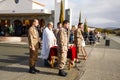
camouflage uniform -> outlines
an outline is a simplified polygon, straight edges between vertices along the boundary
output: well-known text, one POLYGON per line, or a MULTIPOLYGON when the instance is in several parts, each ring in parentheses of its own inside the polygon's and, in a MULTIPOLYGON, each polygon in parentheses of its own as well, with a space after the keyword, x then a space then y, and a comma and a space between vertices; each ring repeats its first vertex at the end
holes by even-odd
POLYGON ((38 56, 39 42, 39 35, 37 30, 35 26, 31 26, 28 32, 28 38, 30 51, 29 65, 31 67, 35 66, 35 64, 37 60, 38 56), (34 49, 34 50, 33 51, 33 49, 34 49))
POLYGON ((67 58, 68 44, 68 33, 67 29, 63 28, 61 28, 58 33, 57 36, 58 52, 59 66, 59 70, 65 69, 64 68, 67 58))
POLYGON ((81 55, 82 47, 81 42, 83 39, 82 32, 81 34, 81 29, 79 28, 75 30, 74 35, 74 42, 76 46, 77 52, 77 56, 81 55))

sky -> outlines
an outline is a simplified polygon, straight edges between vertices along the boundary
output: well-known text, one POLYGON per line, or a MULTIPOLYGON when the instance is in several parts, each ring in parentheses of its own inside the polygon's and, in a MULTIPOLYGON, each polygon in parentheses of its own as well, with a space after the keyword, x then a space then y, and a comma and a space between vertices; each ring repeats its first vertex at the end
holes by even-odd
MULTIPOLYGON (((78 23, 80 11, 82 15, 82 22, 86 21, 85 20, 85 19, 87 20, 87 24, 90 26, 95 27, 100 27, 104 28, 109 27, 115 27, 120 28, 120 4, 119 0, 68 0, 68 6, 72 11, 72 24, 75 25, 78 23)), ((55 7, 54 3, 55 3, 54 1, 56 0, 37 0, 40 2, 44 4, 45 4, 46 8, 50 10, 54 10, 54 5, 55 7)))

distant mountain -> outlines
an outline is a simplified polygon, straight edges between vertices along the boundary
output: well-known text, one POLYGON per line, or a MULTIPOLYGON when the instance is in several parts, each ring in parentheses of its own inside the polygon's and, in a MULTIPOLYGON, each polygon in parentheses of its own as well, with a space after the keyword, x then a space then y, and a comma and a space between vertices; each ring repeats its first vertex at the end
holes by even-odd
POLYGON ((116 30, 120 30, 120 28, 115 28, 117 29, 113 29, 116 30))
POLYGON ((106 29, 111 30, 120 29, 120 28, 114 27, 105 27, 107 28, 103 28, 106 29))
POLYGON ((115 30, 114 28, 114 32, 116 33, 116 35, 120 36, 120 28, 116 28, 115 30))
POLYGON ((91 26, 87 26, 90 28, 98 28, 110 30, 120 30, 120 26, 119 28, 117 27, 101 27, 93 26, 95 27, 91 26))

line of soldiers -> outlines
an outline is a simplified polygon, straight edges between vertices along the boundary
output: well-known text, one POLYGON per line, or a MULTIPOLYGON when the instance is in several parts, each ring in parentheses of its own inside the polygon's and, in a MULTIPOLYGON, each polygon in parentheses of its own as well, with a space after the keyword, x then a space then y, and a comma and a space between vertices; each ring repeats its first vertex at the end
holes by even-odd
MULTIPOLYGON (((68 31, 69 26, 69 22, 68 20, 64 20, 63 22, 63 26, 62 27, 61 23, 58 23, 59 28, 56 32, 55 34, 57 39, 58 51, 58 63, 59 61, 58 65, 58 69, 59 69, 58 75, 62 76, 66 76, 67 74, 68 73, 64 71, 65 63, 66 65, 67 55, 68 48, 69 36, 69 29, 68 31)), ((30 69, 29 67, 29 73, 36 74, 34 73, 39 73, 40 71, 35 68, 35 65, 38 57, 39 41, 39 34, 37 28, 36 28, 38 24, 39 23, 37 19, 34 19, 33 24, 29 29, 28 33, 28 37, 30 52, 29 65, 30 69)), ((81 27, 82 23, 79 23, 78 26, 78 29, 75 30, 75 35, 74 33, 75 37, 75 43, 77 50, 78 55, 79 55, 82 47, 81 44, 81 40, 83 39, 80 28, 79 27, 81 27)))

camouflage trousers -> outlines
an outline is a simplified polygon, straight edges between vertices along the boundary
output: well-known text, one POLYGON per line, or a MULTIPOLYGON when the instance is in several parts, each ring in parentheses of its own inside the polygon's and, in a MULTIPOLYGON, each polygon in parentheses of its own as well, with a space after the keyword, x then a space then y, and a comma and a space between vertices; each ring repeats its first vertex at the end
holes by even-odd
POLYGON ((34 52, 31 48, 30 50, 30 54, 29 59, 29 66, 31 67, 35 66, 36 62, 38 58, 38 49, 34 49, 36 50, 34 52))
POLYGON ((78 58, 80 58, 78 56, 81 55, 82 55, 82 46, 80 45, 76 45, 77 55, 78 58))
POLYGON ((59 70, 64 69, 67 59, 67 51, 62 52, 62 51, 59 50, 58 53, 58 63, 59 65, 58 66, 59 70))

